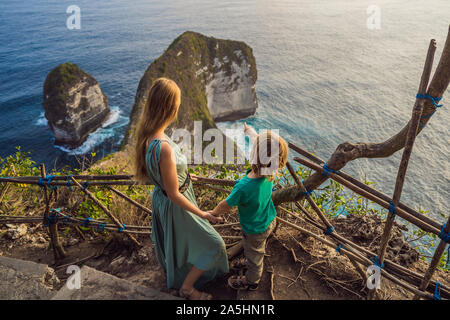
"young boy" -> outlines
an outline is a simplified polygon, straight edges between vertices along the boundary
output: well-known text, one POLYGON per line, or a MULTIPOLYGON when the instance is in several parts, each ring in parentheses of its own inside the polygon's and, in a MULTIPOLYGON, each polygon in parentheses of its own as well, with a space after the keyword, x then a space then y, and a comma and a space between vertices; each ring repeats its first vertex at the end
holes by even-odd
POLYGON ((250 157, 251 169, 247 171, 246 175, 236 183, 230 195, 217 206, 210 214, 217 216, 231 210, 231 207, 237 206, 240 224, 243 231, 243 243, 245 259, 237 259, 231 262, 231 269, 247 268, 246 276, 231 276, 228 280, 229 286, 237 290, 256 290, 262 275, 266 241, 276 226, 276 211, 271 198, 273 185, 272 181, 274 173, 285 166, 288 154, 288 147, 286 141, 271 131, 264 132, 258 136, 254 129, 244 124, 244 133, 249 135, 253 145, 250 157))

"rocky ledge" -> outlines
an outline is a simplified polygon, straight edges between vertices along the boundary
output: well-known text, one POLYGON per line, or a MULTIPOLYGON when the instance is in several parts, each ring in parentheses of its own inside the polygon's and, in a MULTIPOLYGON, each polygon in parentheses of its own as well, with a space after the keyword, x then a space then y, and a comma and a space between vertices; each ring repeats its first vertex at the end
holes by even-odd
POLYGON ((78 147, 87 139, 88 135, 100 127, 108 118, 110 114, 107 97, 103 93, 98 82, 90 75, 85 72, 75 64, 65 63, 57 67, 50 72, 47 77, 44 84, 44 94, 43 105, 49 126, 54 135, 56 145, 62 145, 71 149, 78 147))
POLYGON ((178 116, 178 120, 169 127, 169 132, 175 128, 183 128, 192 132, 194 121, 203 121, 203 130, 216 127, 215 121, 229 121, 244 118, 254 114, 257 107, 256 87, 257 73, 255 59, 251 48, 245 42, 218 39, 193 32, 187 31, 177 37, 164 53, 149 66, 139 84, 133 109, 131 114, 129 127, 122 145, 130 144, 137 121, 146 102, 149 90, 154 80, 160 77, 166 77, 176 81, 182 92, 182 101, 178 116))

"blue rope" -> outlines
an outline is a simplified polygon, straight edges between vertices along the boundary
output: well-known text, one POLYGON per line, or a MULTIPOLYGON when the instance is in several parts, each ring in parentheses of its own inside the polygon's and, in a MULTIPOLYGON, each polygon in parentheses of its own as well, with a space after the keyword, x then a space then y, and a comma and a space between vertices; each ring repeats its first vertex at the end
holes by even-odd
POLYGON ((325 235, 329 235, 333 233, 335 229, 334 230, 334 226, 331 226, 325 231, 324 232, 325 235))
POLYGON ((444 224, 441 229, 441 231, 439 235, 439 238, 443 240, 444 242, 449 243, 450 243, 450 233, 446 233, 444 229, 446 228, 446 224, 444 224))
POLYGON ((326 176, 327 176, 331 173, 333 173, 338 174, 339 172, 329 168, 326 162, 323 166, 323 170, 322 174, 326 176))
POLYGON ((82 187, 83 191, 84 189, 85 191, 88 186, 89 182, 87 180, 83 182, 82 187))
POLYGON ((106 224, 107 223, 101 223, 99 222, 96 227, 97 227, 98 230, 102 232, 104 231, 106 224))
POLYGON ((44 218, 45 221, 44 226, 47 227, 52 224, 56 224, 58 220, 58 213, 60 209, 52 209, 49 211, 53 214, 49 215, 45 215, 44 218))
POLYGON ((383 269, 384 269, 384 263, 380 264, 380 262, 378 258, 378 256, 376 256, 369 259, 375 264, 373 265, 375 265, 383 269))
MULTIPOLYGON (((306 187, 305 186, 306 192, 301 192, 302 195, 306 196, 310 196, 312 195, 312 191, 306 187)), ((304 180, 302 180, 302 184, 304 184, 304 180)))
POLYGON ((427 94, 419 94, 419 92, 416 96, 417 99, 429 99, 436 108, 442 107, 444 105, 438 105, 437 102, 438 102, 443 98, 441 97, 432 97, 431 95, 427 94))
MULTIPOLYGON (((418 94, 417 93, 416 98, 421 99, 428 99, 431 101, 435 108, 435 110, 431 113, 430 114, 421 116, 421 119, 425 119, 430 117, 435 113, 436 109, 443 106, 444 105, 438 105, 437 102, 438 102, 443 98, 441 97, 432 97, 431 95, 425 94, 418 94)), ((425 125, 421 123, 419 123, 419 127, 421 128, 425 127, 425 125)))
POLYGON ((390 201, 389 214, 390 212, 392 216, 391 217, 393 220, 395 217, 396 213, 396 209, 394 204, 392 200, 390 201))
POLYGON ((344 248, 341 244, 338 244, 337 248, 336 249, 337 252, 340 253, 341 253, 341 249, 344 248))
POLYGON ((72 175, 69 175, 66 183, 66 186, 68 186, 70 191, 73 191, 71 180, 72 175))
POLYGON ((441 285, 439 281, 436 281, 436 285, 434 294, 433 296, 435 300, 442 300, 440 295, 440 291, 441 285))
POLYGON ((53 175, 49 175, 45 178, 39 178, 38 183, 38 184, 40 187, 44 187, 46 185, 52 189, 52 190, 56 190, 57 188, 57 186, 51 186, 50 184, 55 176, 53 175))
POLYGON ((126 225, 124 224, 121 225, 123 226, 118 228, 118 232, 122 232, 126 229, 126 225))
POLYGON ((436 111, 435 109, 433 112, 427 115, 425 115, 421 116, 421 120, 422 119, 430 118, 436 111))
POLYGON ((90 221, 93 219, 89 217, 85 219, 83 223, 83 226, 87 228, 88 226, 89 228, 90 221))

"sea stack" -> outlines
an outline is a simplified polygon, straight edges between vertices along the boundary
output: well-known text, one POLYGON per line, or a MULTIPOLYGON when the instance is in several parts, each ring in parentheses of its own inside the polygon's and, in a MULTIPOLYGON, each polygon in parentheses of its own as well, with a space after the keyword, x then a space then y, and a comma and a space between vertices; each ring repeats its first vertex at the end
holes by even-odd
POLYGON ((79 146, 87 139, 88 135, 100 127, 108 118, 110 114, 107 97, 102 91, 98 82, 90 75, 85 72, 75 64, 67 63, 59 65, 48 74, 44 84, 43 101, 43 106, 49 126, 55 137, 55 144, 64 146, 70 149, 73 149, 79 146))
POLYGON ((256 86, 257 74, 256 64, 251 47, 240 41, 218 39, 190 31, 186 31, 174 40, 164 53, 151 63, 141 80, 138 87, 134 106, 131 114, 129 126, 123 142, 123 146, 132 142, 135 127, 147 98, 151 86, 154 80, 160 77, 166 77, 176 81, 182 92, 182 101, 177 120, 168 129, 169 136, 174 128, 183 128, 192 132, 195 121, 202 121, 202 129, 216 128, 216 122, 238 120, 254 114, 257 108, 256 86))

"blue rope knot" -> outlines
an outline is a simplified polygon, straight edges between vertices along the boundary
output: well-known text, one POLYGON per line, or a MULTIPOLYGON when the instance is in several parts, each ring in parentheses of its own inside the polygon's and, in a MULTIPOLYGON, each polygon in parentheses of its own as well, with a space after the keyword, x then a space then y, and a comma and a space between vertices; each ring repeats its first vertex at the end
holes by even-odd
POLYGON ((341 244, 338 244, 336 250, 338 253, 341 253, 341 249, 344 248, 341 244))
MULTIPOLYGON (((432 97, 431 95, 427 94, 419 94, 419 92, 416 96, 416 98, 421 99, 427 99, 431 101, 435 108, 435 110, 431 113, 430 114, 421 116, 421 119, 425 119, 430 117, 435 113, 436 109, 441 107, 444 105, 438 105, 437 102, 438 102, 443 98, 441 97, 432 97)), ((421 123, 419 123, 419 127, 421 128, 425 127, 425 125, 421 123)))
POLYGON ((427 99, 431 101, 433 105, 437 108, 444 106, 442 105, 438 105, 437 102, 438 102, 443 98, 441 97, 432 97, 431 95, 427 94, 419 94, 419 92, 416 96, 417 99, 427 99))
POLYGON ((330 168, 329 168, 327 163, 326 162, 323 166, 323 170, 322 174, 326 176, 327 176, 331 173, 333 173, 338 174, 339 172, 330 168))
POLYGON ((96 227, 98 228, 96 229, 100 231, 103 232, 106 226, 106 223, 103 223, 99 222, 100 223, 97 223, 96 227))
POLYGON ((334 230, 334 226, 331 226, 326 230, 324 232, 325 235, 329 235, 333 233, 335 229, 334 230))
POLYGON ((439 235, 439 238, 443 240, 444 242, 449 243, 450 243, 450 233, 447 233, 445 232, 446 224, 444 224, 441 229, 441 231, 439 235))
POLYGON ((73 191, 71 179, 72 175, 69 175, 67 179, 66 186, 70 188, 68 189, 71 191, 73 191))
POLYGON ((126 225, 124 224, 121 225, 123 226, 118 228, 118 232, 122 232, 126 229, 126 225))
POLYGON ((389 214, 390 212, 392 216, 391 216, 393 220, 395 218, 396 212, 396 208, 392 200, 390 201, 389 214))
POLYGON ((56 224, 58 221, 58 217, 59 209, 52 209, 49 211, 53 214, 49 215, 45 215, 44 218, 45 221, 44 226, 47 227, 52 224, 56 224))
POLYGON ((442 300, 440 295, 440 291, 441 285, 439 281, 436 281, 436 285, 434 294, 433 296, 435 300, 442 300))
POLYGON ((83 223, 83 227, 87 227, 85 228, 89 227, 90 222, 92 219, 93 218, 89 217, 85 219, 83 223))
POLYGON ((52 190, 56 190, 57 188, 57 186, 51 186, 50 184, 55 176, 53 175, 48 175, 46 178, 40 177, 38 181, 38 185, 41 187, 47 186, 51 188, 52 190))
POLYGON ((82 189, 85 190, 87 189, 89 183, 87 179, 86 181, 84 181, 82 185, 82 189))
MULTIPOLYGON (((305 186, 306 192, 301 192, 300 194, 304 195, 305 196, 310 196, 312 195, 312 191, 306 187, 305 186)), ((304 180, 302 180, 302 184, 304 185, 304 180)))
POLYGON ((369 259, 375 264, 373 265, 375 265, 382 269, 384 269, 384 263, 380 264, 380 262, 378 258, 378 256, 376 256, 369 259))

